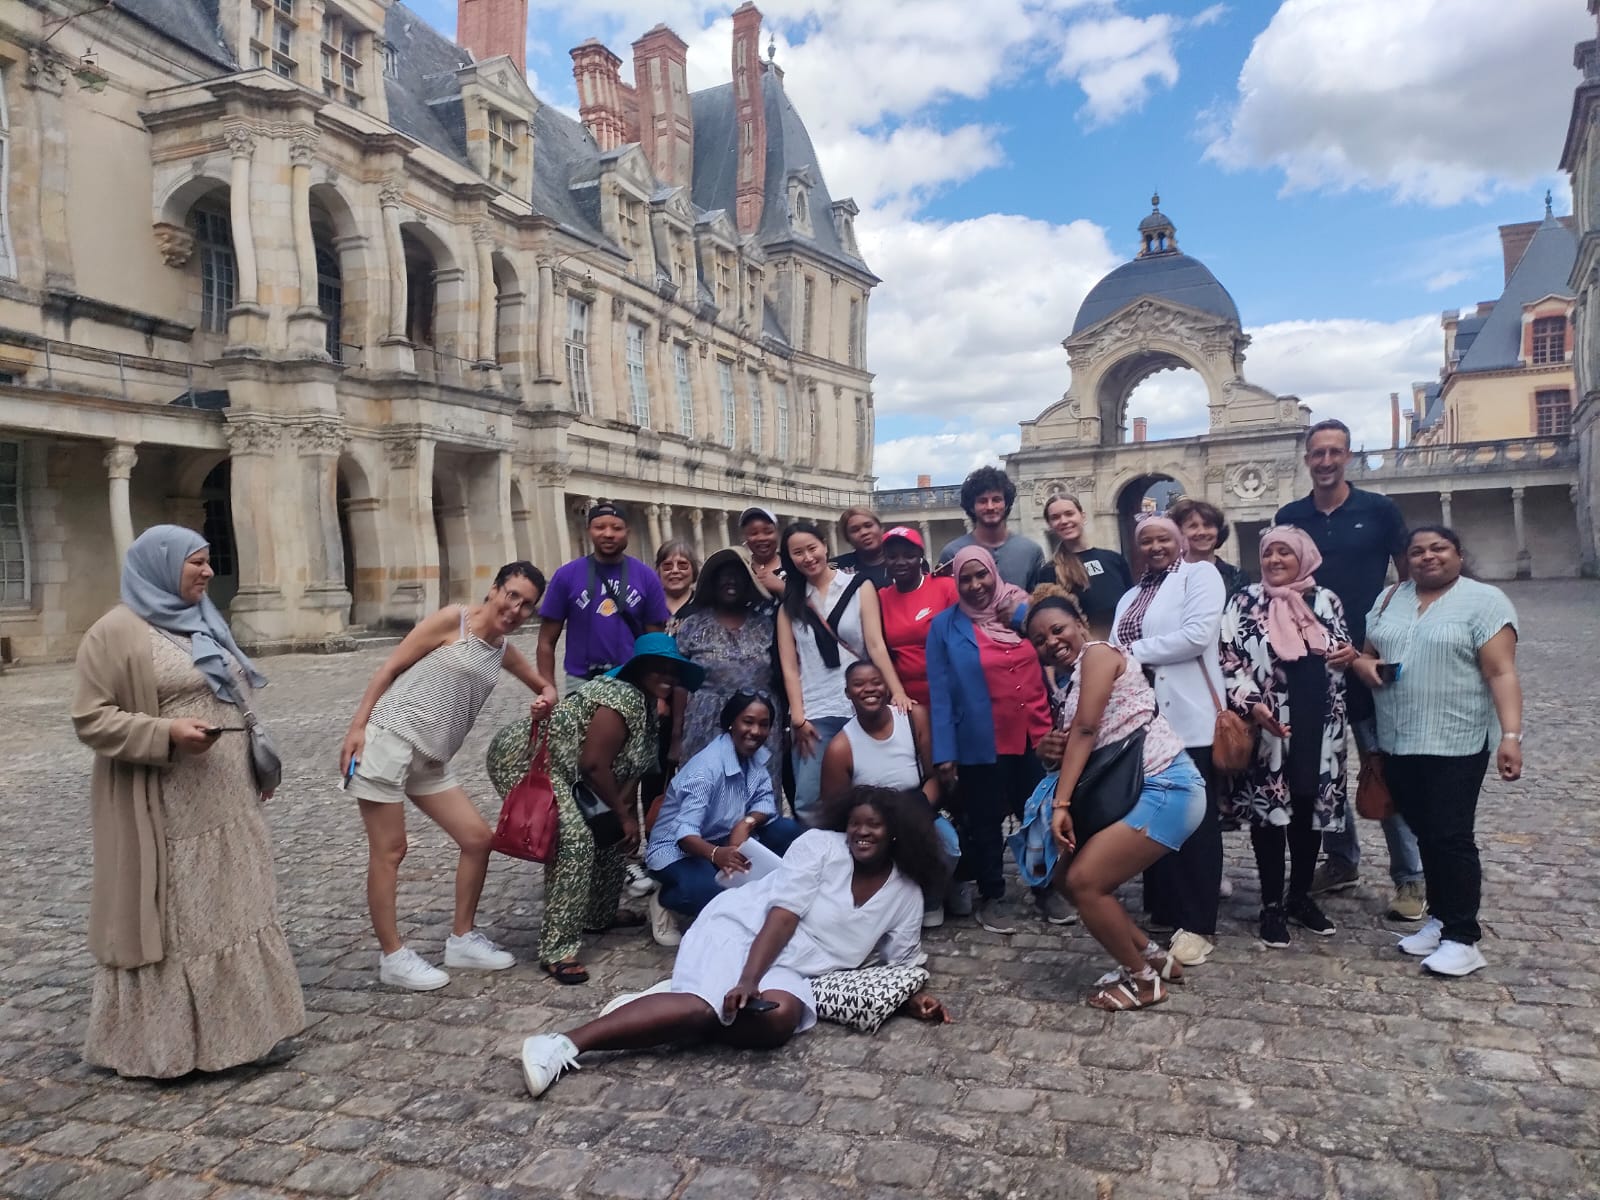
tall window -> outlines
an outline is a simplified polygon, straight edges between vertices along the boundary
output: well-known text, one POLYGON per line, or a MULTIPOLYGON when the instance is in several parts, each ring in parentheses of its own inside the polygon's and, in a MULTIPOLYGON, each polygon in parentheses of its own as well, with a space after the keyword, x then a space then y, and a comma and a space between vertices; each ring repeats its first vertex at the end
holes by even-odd
POLYGON ((516 160, 517 146, 520 134, 520 123, 494 109, 488 109, 488 179, 508 190, 514 187, 517 181, 516 160))
POLYGON ((765 422, 764 417, 764 401, 761 388, 761 377, 759 371, 751 370, 748 374, 748 382, 750 406, 750 450, 756 454, 762 454, 764 447, 765 422))
POLYGON ((778 460, 787 460, 790 447, 790 403, 787 383, 779 380, 774 386, 776 421, 775 435, 776 439, 775 453, 778 460))
POLYGON ((0 277, 15 277, 15 262, 9 228, 9 167, 10 163, 9 122, 5 96, 6 73, 0 70, 0 277))
POLYGON ((1565 361, 1567 318, 1559 317, 1538 317, 1532 322, 1531 341, 1531 362, 1535 365, 1558 363, 1565 361))
POLYGON ((860 301, 853 297, 849 302, 847 341, 847 364, 853 367, 859 367, 861 363, 860 312, 860 301))
POLYGON ((326 328, 325 350, 334 362, 342 362, 342 278, 337 257, 324 245, 316 245, 315 249, 318 306, 324 317, 326 328))
POLYGON ((723 417, 722 443, 731 449, 736 443, 736 402, 732 364, 724 360, 718 360, 718 371, 723 417))
POLYGON ((360 53, 365 34, 359 27, 331 9, 324 12, 321 52, 322 87, 325 95, 359 110, 362 106, 362 64, 360 53))
POLYGON ((10 607, 28 605, 30 598, 22 509, 21 445, 17 442, 0 442, 0 606, 10 607))
POLYGON ((679 431, 683 436, 691 438, 695 436, 695 413, 688 347, 681 343, 674 343, 674 368, 676 393, 679 410, 679 431))
POLYGON ((228 313, 236 304, 236 268, 231 233, 231 222, 226 214, 217 210, 196 209, 193 215, 196 238, 196 250, 201 278, 201 328, 208 332, 226 332, 228 313))
POLYGON ((645 362, 646 329, 636 322, 628 322, 626 334, 626 361, 629 383, 632 421, 641 428, 650 429, 650 400, 645 362))
POLYGON ((587 302, 568 296, 568 323, 565 347, 569 392, 575 411, 585 415, 593 415, 593 404, 590 389, 587 360, 587 345, 590 307, 587 302))
POLYGON ((811 352, 813 345, 814 303, 814 280, 808 276, 804 278, 803 291, 802 332, 801 349, 807 352, 811 352))
POLYGON ((251 12, 252 35, 248 49, 248 61, 251 68, 267 67, 283 77, 292 79, 297 77, 297 62, 293 56, 296 25, 295 12, 295 0, 255 0, 251 12))
POLYGON ((858 469, 864 469, 868 458, 868 426, 866 405, 865 398, 857 397, 855 404, 856 438, 856 460, 858 469))
POLYGON ((1571 393, 1566 389, 1538 391, 1535 396, 1536 433, 1540 436, 1550 436, 1570 434, 1572 430, 1571 393))

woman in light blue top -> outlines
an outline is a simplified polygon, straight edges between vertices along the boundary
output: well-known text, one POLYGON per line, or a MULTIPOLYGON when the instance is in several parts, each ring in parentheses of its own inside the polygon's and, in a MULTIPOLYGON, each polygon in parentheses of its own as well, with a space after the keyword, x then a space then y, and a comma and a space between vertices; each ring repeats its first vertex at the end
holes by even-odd
POLYGON ((1410 581, 1395 585, 1380 598, 1366 621, 1366 647, 1351 667, 1373 691, 1383 772, 1399 813, 1418 837, 1432 921, 1399 943, 1404 952, 1423 957, 1423 967, 1441 975, 1462 976, 1487 965, 1478 947, 1481 870, 1473 832, 1477 801, 1492 752, 1501 780, 1516 781, 1522 770, 1522 695, 1515 665, 1516 613, 1501 590, 1462 576, 1462 544, 1452 529, 1431 525, 1412 530, 1407 544, 1410 581))
POLYGON ((647 845, 644 865, 663 886, 651 899, 652 931, 663 944, 676 944, 674 923, 661 910, 693 919, 718 893, 717 874, 741 874, 751 867, 740 847, 753 836, 780 857, 803 829, 794 820, 778 817, 768 762, 771 751, 765 746, 775 714, 772 700, 763 693, 738 692, 726 702, 720 715, 721 734, 681 767, 670 783, 647 845))

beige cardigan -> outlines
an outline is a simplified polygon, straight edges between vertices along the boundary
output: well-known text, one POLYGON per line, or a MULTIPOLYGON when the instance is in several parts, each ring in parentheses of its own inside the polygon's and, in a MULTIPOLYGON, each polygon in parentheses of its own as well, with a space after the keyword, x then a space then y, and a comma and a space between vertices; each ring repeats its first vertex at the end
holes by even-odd
POLYGON ((150 624, 120 604, 95 623, 84 636, 77 655, 78 686, 71 715, 78 738, 96 753, 91 790, 93 881, 89 922, 89 948, 99 962, 109 967, 132 968, 160 961, 164 957, 163 928, 167 875, 160 772, 171 763, 170 720, 161 719, 150 642, 150 624))

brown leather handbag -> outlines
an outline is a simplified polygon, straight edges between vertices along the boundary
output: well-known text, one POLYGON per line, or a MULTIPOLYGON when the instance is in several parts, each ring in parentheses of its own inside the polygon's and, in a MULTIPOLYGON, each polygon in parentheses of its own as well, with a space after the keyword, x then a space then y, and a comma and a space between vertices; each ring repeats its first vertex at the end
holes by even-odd
POLYGON ((1383 772, 1383 754, 1375 751, 1368 754, 1360 765, 1355 800, 1357 814, 1360 818, 1379 821, 1384 820, 1395 814, 1394 802, 1383 772))
POLYGON ((1212 766, 1219 774, 1234 775, 1242 773, 1249 765, 1254 755, 1256 732, 1254 726, 1245 722, 1240 716, 1225 705, 1211 680, 1203 657, 1198 660, 1217 711, 1211 749, 1212 766))

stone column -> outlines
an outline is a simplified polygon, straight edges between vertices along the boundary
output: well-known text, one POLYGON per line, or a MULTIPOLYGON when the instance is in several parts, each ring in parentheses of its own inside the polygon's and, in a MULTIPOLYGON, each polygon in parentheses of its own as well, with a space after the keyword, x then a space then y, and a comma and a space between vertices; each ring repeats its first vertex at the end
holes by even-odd
POLYGON ((666 539, 663 533, 663 506, 659 504, 648 504, 645 509, 652 543, 652 553, 658 552, 661 546, 665 544, 666 539))
POLYGON ((387 549, 393 552, 389 591, 384 603, 384 621, 402 628, 409 628, 438 606, 439 551, 434 533, 432 497, 433 444, 412 434, 386 437, 383 447, 388 468, 385 503, 389 513, 387 549))
POLYGON ((323 417, 299 425, 294 431, 302 483, 299 497, 306 536, 305 591, 302 603, 311 608, 347 614, 354 600, 345 583, 345 566, 337 503, 337 462, 348 441, 342 421, 323 417))
POLYGON ((1451 491, 1440 491, 1442 524, 1448 527, 1453 527, 1452 510, 1452 502, 1453 496, 1451 491))
POLYGON ((380 339, 380 366, 410 372, 415 370, 415 360, 407 335, 408 286, 402 237, 400 227, 400 205, 402 186, 398 180, 391 179, 383 184, 379 191, 388 282, 387 313, 384 325, 385 332, 380 339))
POLYGON ((924 542, 924 552, 931 565, 939 547, 934 545, 931 529, 931 523, 927 520, 921 520, 918 525, 924 542))
POLYGON ((129 490, 131 473, 137 461, 136 444, 116 441, 107 451, 103 461, 108 474, 111 524, 117 564, 119 569, 131 545, 133 534, 129 490))
POLYGON ((259 292, 256 250, 252 227, 251 200, 252 159, 255 142, 254 134, 241 125, 227 127, 225 134, 231 157, 230 192, 230 218, 237 274, 235 295, 237 304, 244 306, 258 304, 259 292))
POLYGON ((536 372, 537 382, 552 383, 558 380, 558 347, 562 340, 559 332, 562 322, 557 313, 554 263, 548 259, 541 259, 538 266, 536 372))
POLYGON ((281 495, 282 485, 277 467, 284 436, 281 423, 254 415, 242 414, 228 419, 223 429, 231 448, 230 480, 238 585, 228 613, 236 637, 246 648, 282 639, 287 626, 286 602, 282 587, 283 573, 280 554, 286 562, 293 561, 293 537, 274 531, 271 498, 281 495))
POLYGON ((298 277, 298 305, 289 317, 289 343, 291 350, 301 356, 326 357, 326 319, 319 306, 316 259, 310 209, 311 162, 318 138, 316 130, 308 129, 295 132, 290 146, 291 220, 298 277))
POLYGON ((477 305, 478 310, 476 359, 482 369, 493 370, 498 367, 497 338, 497 293, 493 270, 493 232, 486 223, 480 223, 473 228, 478 288, 477 305))
POLYGON ((1516 549, 1516 565, 1515 574, 1517 579, 1531 579, 1531 555, 1528 549, 1525 524, 1524 504, 1525 488, 1521 487, 1511 488, 1516 549))
POLYGON ((697 557, 704 563, 707 556, 703 525, 703 512, 698 508, 690 508, 687 513, 690 526, 692 543, 697 557))

